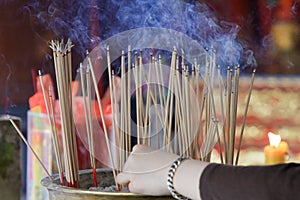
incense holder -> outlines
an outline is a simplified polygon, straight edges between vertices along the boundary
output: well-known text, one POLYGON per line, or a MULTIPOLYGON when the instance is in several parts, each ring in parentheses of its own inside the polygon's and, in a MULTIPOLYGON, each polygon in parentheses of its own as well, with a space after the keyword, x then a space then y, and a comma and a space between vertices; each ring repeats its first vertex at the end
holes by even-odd
MULTIPOLYGON (((132 199, 136 200, 141 199, 150 199, 163 200, 172 199, 172 196, 165 196, 155 197, 131 193, 129 192, 111 192, 93 191, 88 189, 94 186, 93 185, 92 170, 81 170, 79 174, 80 180, 80 188, 72 188, 60 185, 59 175, 53 175, 54 182, 52 183, 49 177, 42 179, 41 184, 48 190, 49 196, 49 200, 62 200, 66 199, 71 200, 83 200, 81 199, 90 200, 95 200, 126 199, 132 199)), ((102 168, 101 169, 97 169, 97 173, 98 187, 109 187, 114 185, 114 181, 112 172, 110 169, 102 168)))

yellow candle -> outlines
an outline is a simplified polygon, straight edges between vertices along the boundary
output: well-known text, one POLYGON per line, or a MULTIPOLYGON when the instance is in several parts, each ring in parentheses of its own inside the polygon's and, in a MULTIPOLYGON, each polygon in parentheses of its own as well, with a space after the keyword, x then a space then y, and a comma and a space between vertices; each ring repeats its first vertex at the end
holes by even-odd
POLYGON ((286 161, 286 157, 288 153, 288 145, 286 142, 282 141, 280 136, 272 133, 270 132, 268 135, 270 143, 270 145, 268 145, 264 148, 265 158, 265 164, 267 165, 271 165, 276 164, 283 163, 286 161))

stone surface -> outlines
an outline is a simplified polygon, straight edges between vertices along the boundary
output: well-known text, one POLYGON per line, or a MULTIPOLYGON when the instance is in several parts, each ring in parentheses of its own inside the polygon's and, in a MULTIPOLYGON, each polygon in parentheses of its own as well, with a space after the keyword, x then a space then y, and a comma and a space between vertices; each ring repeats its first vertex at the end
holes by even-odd
MULTIPOLYGON (((1 199, 10 200, 16 200, 21 198, 21 175, 20 152, 20 139, 16 131, 8 119, 7 115, 2 115, 4 116, 0 116, 0 189, 1 199)), ((20 118, 12 117, 20 128, 21 122, 20 118)))

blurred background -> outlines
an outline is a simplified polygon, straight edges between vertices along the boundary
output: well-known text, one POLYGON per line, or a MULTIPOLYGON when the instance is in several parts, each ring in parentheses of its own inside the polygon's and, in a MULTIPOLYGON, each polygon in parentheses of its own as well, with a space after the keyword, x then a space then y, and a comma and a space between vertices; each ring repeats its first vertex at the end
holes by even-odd
MULTIPOLYGON (((192 1, 185 0, 186 4, 205 3, 210 11, 208 15, 217 20, 228 33, 236 27, 233 39, 239 41, 244 50, 253 55, 252 64, 243 68, 242 75, 250 75, 254 66, 257 70, 257 75, 248 116, 247 125, 241 158, 241 162, 262 164, 262 160, 256 160, 263 152, 263 146, 267 144, 266 133, 270 130, 281 135, 283 139, 288 141, 293 161, 298 159, 300 150, 300 124, 299 120, 300 108, 300 56, 299 52, 300 48, 300 17, 298 0, 249 0, 245 1, 233 0, 224 1, 220 0, 192 1)), ((101 0, 63 1, 53 0, 43 1, 21 0, 0 0, 0 114, 7 114, 20 117, 22 131, 27 137, 27 111, 30 110, 29 100, 37 91, 36 83, 37 71, 41 69, 43 74, 49 74, 53 81, 55 81, 51 49, 49 47, 49 40, 70 37, 75 45, 73 53, 73 71, 75 75, 80 62, 85 58, 85 50, 91 50, 100 42, 113 34, 132 27, 128 25, 122 28, 125 14, 119 14, 118 10, 125 9, 127 4, 116 1, 101 0)), ((22 151, 21 159, 22 181, 22 193, 26 192, 26 151, 22 151)), ((241 95, 246 94, 249 80, 241 81, 241 95)), ((129 17, 125 20, 135 20, 129 17)), ((208 29, 204 25, 201 29, 208 29)))

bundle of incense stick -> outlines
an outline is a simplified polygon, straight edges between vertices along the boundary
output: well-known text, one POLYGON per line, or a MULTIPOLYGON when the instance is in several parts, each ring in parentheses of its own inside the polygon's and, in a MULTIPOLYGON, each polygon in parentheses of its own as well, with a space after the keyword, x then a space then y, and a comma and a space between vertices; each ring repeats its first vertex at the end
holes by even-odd
POLYGON ((63 154, 65 170, 66 185, 72 187, 79 187, 79 170, 78 161, 76 140, 76 136, 73 116, 72 101, 72 72, 71 53, 72 43, 69 39, 65 44, 63 40, 61 41, 56 41, 52 40, 50 43, 50 47, 53 51, 54 64, 57 86, 59 102, 60 110, 60 117, 62 130, 63 146, 63 154))
MULTIPOLYGON (((216 52, 212 50, 207 50, 206 62, 206 66, 200 66, 196 60, 192 63, 185 63, 184 52, 179 55, 175 48, 172 52, 171 62, 169 64, 169 75, 165 74, 162 67, 162 58, 160 55, 156 59, 151 53, 149 64, 143 63, 143 52, 140 50, 133 53, 129 47, 127 53, 121 51, 121 71, 120 75, 121 79, 121 100, 117 103, 116 96, 116 87, 113 81, 112 77, 116 76, 110 65, 110 51, 107 46, 107 56, 109 79, 109 87, 112 105, 119 105, 113 111, 113 127, 117 137, 116 141, 119 148, 115 162, 122 169, 130 151, 131 140, 130 135, 136 132, 136 139, 138 144, 145 144, 160 148, 165 148, 167 151, 206 161, 210 161, 210 154, 216 143, 219 149, 221 163, 234 164, 235 137, 236 135, 239 82, 240 70, 239 66, 228 68, 226 80, 221 75, 221 70, 216 64, 216 52), (131 115, 132 103, 135 103, 135 109, 136 127, 132 126, 131 115), (200 73, 200 67, 205 67, 205 71, 204 75, 200 73)), ((236 158, 237 165, 239 154, 253 83, 255 70, 253 72, 247 102, 244 114, 236 158)))
MULTIPOLYGON (((93 139, 92 116, 91 103, 92 99, 91 88, 93 87, 96 95, 109 156, 115 180, 116 180, 116 169, 122 170, 130 152, 132 136, 135 132, 137 144, 146 144, 159 148, 164 148, 170 152, 206 161, 210 161, 210 155, 216 143, 219 148, 221 163, 234 164, 235 135, 236 135, 239 82, 240 70, 239 66, 228 68, 226 78, 222 77, 220 68, 216 63, 216 52, 208 49, 205 66, 200 66, 196 59, 193 64, 186 62, 184 52, 178 53, 174 47, 168 69, 168 74, 163 67, 162 56, 155 57, 150 53, 150 63, 143 63, 144 53, 140 50, 132 52, 130 46, 126 53, 122 50, 120 71, 121 83, 121 100, 117 100, 117 89, 114 81, 115 73, 111 66, 109 46, 106 50, 107 56, 110 95, 112 108, 112 124, 115 135, 115 146, 119 147, 115 157, 112 156, 111 148, 96 80, 93 68, 91 57, 87 54, 88 66, 80 68, 86 126, 91 164, 94 174, 94 185, 97 186, 95 156, 93 139), (205 73, 200 75, 201 68, 205 68, 205 73), (132 116, 132 108, 136 110, 134 118, 132 116), (132 118, 136 119, 135 123, 131 123, 132 118)), ((52 41, 50 46, 53 50, 55 69, 60 107, 60 115, 62 128, 64 161, 67 186, 79 187, 78 162, 72 107, 71 68, 71 41, 66 42, 52 41)), ((235 164, 237 164, 239 155, 254 78, 255 69, 251 79, 247 101, 245 108, 235 164)), ((56 124, 55 119, 52 115, 52 123, 56 124)), ((50 109, 47 109, 50 117, 50 109)))

